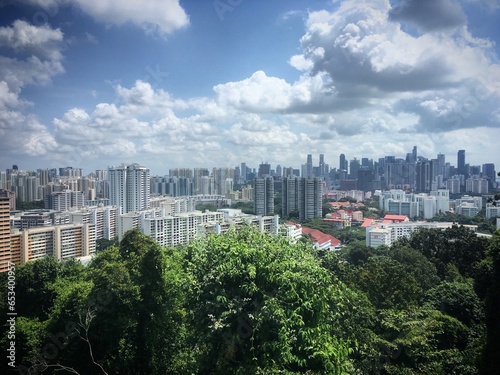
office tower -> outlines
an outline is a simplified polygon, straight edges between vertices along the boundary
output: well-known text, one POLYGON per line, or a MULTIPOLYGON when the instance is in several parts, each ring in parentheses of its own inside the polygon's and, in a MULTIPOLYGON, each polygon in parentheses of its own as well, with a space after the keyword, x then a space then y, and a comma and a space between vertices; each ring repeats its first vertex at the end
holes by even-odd
POLYGON ((276 167, 276 176, 280 178, 283 176, 282 168, 281 165, 278 164, 276 167))
POLYGON ((292 175, 283 179, 282 188, 282 217, 285 218, 289 216, 291 212, 297 211, 298 213, 299 205, 299 192, 300 178, 292 175))
POLYGON ((119 167, 109 167, 108 172, 108 176, 110 184, 110 201, 112 205, 119 206, 122 213, 145 210, 149 208, 150 190, 150 172, 148 168, 135 164, 128 165, 123 164, 119 167))
POLYGON ((7 197, 0 196, 0 272, 4 272, 8 270, 8 262, 11 261, 10 246, 10 199, 7 197))
POLYGON ((318 217, 322 217, 322 183, 321 179, 313 177, 309 177, 305 178, 301 178, 299 184, 299 220, 309 220, 318 217))
POLYGON ((356 179, 358 175, 358 172, 360 168, 360 162, 355 157, 354 159, 350 161, 349 178, 350 179, 356 179))
POLYGON ((347 171, 348 169, 348 163, 346 159, 345 154, 340 154, 339 161, 339 170, 342 170, 347 171))
POLYGON ((307 160, 305 166, 305 177, 309 176, 313 174, 313 170, 312 155, 310 154, 307 155, 307 160))
POLYGON ((271 168, 270 164, 266 162, 267 163, 261 163, 259 166, 258 172, 258 176, 259 178, 262 177, 270 176, 271 174, 271 168))
POLYGON ((459 150, 457 154, 457 166, 458 174, 466 175, 465 162, 465 150, 459 150))
POLYGON ((374 190, 373 188, 373 184, 374 176, 373 171, 369 169, 361 169, 358 171, 357 184, 357 189, 366 192, 374 190))
POLYGON ((417 160, 417 146, 414 146, 412 152, 412 158, 411 162, 415 163, 417 160))
POLYGON ((242 183, 245 183, 247 181, 247 177, 248 169, 249 169, 246 164, 247 163, 242 162, 240 165, 240 174, 242 183))
POLYGON ((495 166, 494 163, 487 163, 482 165, 482 176, 489 181, 489 186, 493 188, 493 184, 495 184, 496 180, 495 166))
POLYGON ((254 181, 254 210, 256 215, 265 216, 274 214, 274 180, 271 176, 266 177, 256 178, 254 181))

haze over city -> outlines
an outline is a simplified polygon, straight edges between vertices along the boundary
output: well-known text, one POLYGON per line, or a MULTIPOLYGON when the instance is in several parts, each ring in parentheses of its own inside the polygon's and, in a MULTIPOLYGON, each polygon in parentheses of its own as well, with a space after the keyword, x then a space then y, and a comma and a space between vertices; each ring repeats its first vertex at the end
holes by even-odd
POLYGON ((403 158, 417 144, 421 155, 431 158, 440 153, 453 163, 458 149, 467 149, 467 163, 478 166, 486 162, 500 165, 498 146, 500 130, 499 2, 466 0, 402 1, 375 0, 365 1, 157 1, 127 1, 127 7, 115 0, 24 0, 1 2, 0 13, 0 170, 17 165, 24 170, 72 165, 88 172, 124 162, 137 162, 148 166, 153 174, 165 174, 169 168, 231 166, 244 162, 255 167, 262 161, 298 168, 308 154, 323 154, 331 167, 337 167, 338 155, 344 153, 348 159, 366 157, 377 159, 388 154, 403 158))

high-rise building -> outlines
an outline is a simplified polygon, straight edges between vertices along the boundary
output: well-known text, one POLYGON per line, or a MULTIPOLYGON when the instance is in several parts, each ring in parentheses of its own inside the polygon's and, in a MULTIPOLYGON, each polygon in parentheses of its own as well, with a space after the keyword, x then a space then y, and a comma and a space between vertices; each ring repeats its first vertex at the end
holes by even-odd
POLYGON ((246 164, 247 163, 242 162, 240 165, 240 175, 242 183, 245 183, 247 180, 247 176, 248 168, 246 164))
POLYGON ((256 215, 264 216, 273 215, 274 213, 274 179, 271 177, 264 177, 260 178, 256 178, 254 181, 254 210, 256 215))
POLYGON ((276 167, 276 176, 279 178, 281 178, 283 174, 281 165, 278 164, 276 167))
POLYGON ((293 211, 298 211, 299 207, 299 194, 300 178, 295 176, 290 176, 283 179, 282 188, 282 217, 285 218, 289 216, 293 211))
POLYGON ((313 174, 313 169, 312 154, 308 154, 305 166, 305 172, 303 177, 305 177, 309 176, 313 174))
POLYGON ((270 176, 271 174, 271 166, 270 164, 266 162, 267 163, 261 163, 259 166, 258 173, 258 177, 263 177, 270 176))
POLYGON ((457 154, 457 166, 458 174, 466 175, 465 160, 465 150, 459 150, 457 154))
POLYGON ((362 191, 366 192, 374 190, 373 188, 373 184, 374 176, 373 171, 368 169, 361 169, 358 171, 357 184, 357 188, 362 191))
POLYGON ((8 197, 0 197, 0 272, 4 272, 8 270, 8 264, 11 260, 11 255, 10 250, 11 250, 10 227, 10 201, 8 197))
POLYGON ((108 167, 108 176, 110 183, 110 201, 112 205, 119 206, 122 213, 145 210, 149 208, 150 190, 150 170, 147 168, 138 164, 133 164, 129 165, 123 164, 119 167, 108 167))
POLYGON ((306 178, 301 178, 299 184, 299 220, 309 220, 318 217, 322 217, 322 183, 321 179, 312 177, 306 178))
POLYGON ((492 163, 486 163, 482 165, 482 176, 489 181, 489 186, 493 188, 496 181, 495 165, 492 163))
POLYGON ((360 168, 360 162, 358 159, 354 158, 354 159, 350 161, 349 178, 350 179, 356 179, 358 176, 358 172, 360 168))
POLYGON ((339 161, 339 170, 342 170, 347 171, 348 169, 348 163, 346 159, 345 154, 340 154, 339 161))

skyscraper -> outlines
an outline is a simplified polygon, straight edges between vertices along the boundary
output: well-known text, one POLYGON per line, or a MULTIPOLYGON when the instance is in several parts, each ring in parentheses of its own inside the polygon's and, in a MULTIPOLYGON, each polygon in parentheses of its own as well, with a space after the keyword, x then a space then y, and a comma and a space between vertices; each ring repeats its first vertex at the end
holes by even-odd
POLYGON ((267 163, 261 163, 259 166, 258 173, 258 177, 263 177, 270 176, 271 174, 271 166, 270 164, 266 162, 267 163))
POLYGON ((148 168, 135 164, 128 165, 123 164, 119 167, 109 167, 108 172, 108 176, 110 183, 110 203, 121 207, 121 213, 144 210, 149 208, 150 190, 150 172, 148 168))
POLYGON ((489 186, 493 188, 493 185, 496 181, 495 165, 492 163, 486 163, 482 165, 482 176, 489 181, 489 186))
POLYGON ((458 174, 466 175, 465 164, 465 150, 459 150, 457 154, 457 166, 458 174))
POLYGON ((340 154, 339 161, 339 170, 343 170, 347 171, 348 167, 348 163, 346 159, 345 154, 340 154))
POLYGON ((313 155, 309 154, 307 156, 306 167, 305 174, 304 178, 305 177, 309 176, 313 174, 313 167, 312 156, 313 155))
POLYGON ((271 177, 261 177, 254 180, 254 210, 256 215, 265 216, 274 214, 274 179, 271 177))
POLYGON ((356 179, 358 176, 358 172, 360 168, 360 162, 358 159, 354 158, 354 159, 350 161, 349 178, 352 179, 356 179))

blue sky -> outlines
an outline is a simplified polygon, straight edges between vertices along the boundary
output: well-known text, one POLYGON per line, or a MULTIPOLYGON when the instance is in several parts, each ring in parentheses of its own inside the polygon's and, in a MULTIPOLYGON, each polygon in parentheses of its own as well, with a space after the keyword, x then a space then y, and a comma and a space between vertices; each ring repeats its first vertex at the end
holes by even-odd
POLYGON ((420 155, 432 158, 442 152, 454 166, 458 149, 466 149, 466 161, 473 165, 494 162, 499 169, 500 109, 500 2, 496 0, 412 0, 278 1, 222 0, 218 1, 130 0, 125 3, 117 0, 3 0, 0 9, 0 169, 16 164, 23 170, 70 165, 83 167, 85 173, 123 162, 137 162, 149 166, 155 174, 166 174, 169 168, 231 166, 244 162, 255 167, 262 161, 296 167, 305 162, 307 153, 324 153, 326 162, 337 167, 340 152, 349 158, 393 156, 403 157, 417 144, 420 155))

